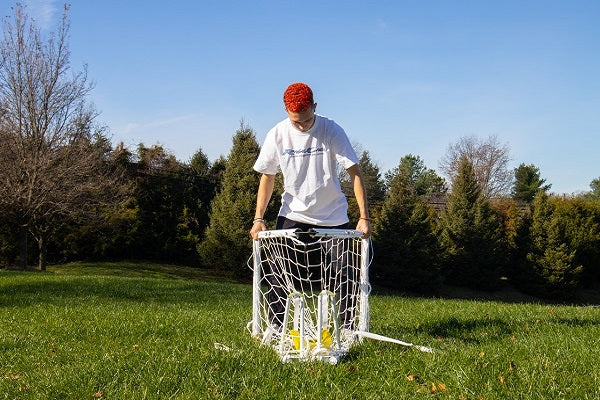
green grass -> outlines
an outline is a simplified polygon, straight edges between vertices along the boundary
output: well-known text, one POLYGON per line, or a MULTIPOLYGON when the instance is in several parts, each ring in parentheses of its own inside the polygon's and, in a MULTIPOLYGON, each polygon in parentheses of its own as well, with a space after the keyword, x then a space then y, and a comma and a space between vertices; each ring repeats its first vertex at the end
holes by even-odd
POLYGON ((46 273, 0 271, 0 399, 233 399, 302 399, 306 398, 381 399, 600 399, 600 308, 400 297, 392 294, 375 293, 371 297, 371 331, 437 349, 433 355, 391 344, 366 340, 336 366, 315 362, 282 364, 273 351, 257 344, 245 329, 251 314, 251 286, 221 279, 201 270, 143 263, 104 263, 100 264, 71 264, 53 267, 46 273), (215 342, 227 345, 232 351, 216 350, 215 342))

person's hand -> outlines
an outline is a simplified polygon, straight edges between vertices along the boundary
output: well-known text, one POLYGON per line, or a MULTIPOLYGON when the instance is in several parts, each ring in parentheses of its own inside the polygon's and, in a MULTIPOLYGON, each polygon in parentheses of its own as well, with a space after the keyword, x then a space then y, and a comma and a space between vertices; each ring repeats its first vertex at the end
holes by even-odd
POLYGON ((365 239, 369 238, 371 234, 371 231, 370 220, 361 218, 358 222, 356 228, 356 230, 363 233, 363 234, 362 238, 365 239))
POLYGON ((265 223, 261 220, 254 222, 252 227, 250 231, 250 236, 251 236, 253 240, 258 240, 258 232, 267 230, 265 223))

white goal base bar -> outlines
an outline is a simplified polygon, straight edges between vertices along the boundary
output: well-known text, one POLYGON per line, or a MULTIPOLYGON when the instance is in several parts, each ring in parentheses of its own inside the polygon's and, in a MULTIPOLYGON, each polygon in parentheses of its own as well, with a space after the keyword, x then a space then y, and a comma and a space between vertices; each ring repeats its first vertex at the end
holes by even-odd
POLYGON ((434 352, 434 349, 430 347, 412 344, 412 343, 405 342, 395 339, 381 335, 369 332, 363 331, 356 331, 355 334, 359 337, 372 339, 397 344, 404 346, 411 347, 423 352, 432 353, 434 352))

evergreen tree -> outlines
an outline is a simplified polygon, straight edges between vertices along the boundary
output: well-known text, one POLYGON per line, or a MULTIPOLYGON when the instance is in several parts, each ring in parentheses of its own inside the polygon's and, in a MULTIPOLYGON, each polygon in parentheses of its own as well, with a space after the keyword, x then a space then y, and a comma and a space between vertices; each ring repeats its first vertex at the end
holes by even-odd
POLYGON ((550 203, 548 195, 543 192, 538 192, 532 204, 533 209, 530 236, 529 250, 526 257, 531 277, 531 284, 525 288, 537 295, 554 298, 568 298, 573 296, 578 285, 583 268, 574 262, 576 251, 567 243, 563 224, 555 211, 555 207, 550 203))
POLYGON ((559 231, 564 236, 564 240, 570 250, 576 252, 572 262, 574 266, 581 265, 583 269, 579 278, 579 286, 592 288, 600 282, 600 202, 590 202, 578 196, 572 198, 554 197, 550 199, 553 205, 555 217, 560 223, 559 231))
POLYGON ((446 278, 449 283, 477 288, 492 289, 498 286, 501 271, 506 261, 506 251, 501 227, 488 201, 484 196, 476 180, 472 165, 467 158, 463 157, 460 163, 457 174, 452 183, 452 191, 447 200, 447 209, 442 215, 441 242, 445 249, 446 258, 445 262, 446 278))
POLYGON ((600 202, 600 177, 592 180, 590 184, 591 191, 587 193, 586 193, 585 197, 590 200, 598 202, 600 202))
POLYGON ((507 262, 505 272, 512 283, 518 283, 523 277, 521 273, 523 261, 526 257, 526 252, 529 228, 531 223, 530 207, 523 207, 514 199, 510 197, 505 197, 491 201, 492 207, 502 226, 506 245, 507 255, 507 262))
POLYGON ((150 259, 172 261, 181 261, 182 251, 177 242, 178 219, 182 212, 183 208, 184 183, 181 178, 183 167, 172 154, 159 144, 149 147, 139 144, 138 149, 138 171, 136 191, 136 199, 139 210, 139 227, 136 239, 138 256, 150 259))
POLYGON ((64 228, 53 242, 49 252, 55 259, 68 260, 85 260, 126 259, 139 258, 137 237, 140 229, 140 210, 136 196, 135 184, 138 165, 134 160, 134 155, 121 142, 117 145, 108 158, 112 168, 123 172, 123 179, 118 190, 127 194, 122 201, 110 203, 98 210, 99 218, 92 223, 86 223, 70 224, 64 228))
POLYGON ((205 230, 209 223, 209 214, 211 202, 216 193, 215 189, 217 185, 216 178, 211 172, 212 165, 206 156, 200 148, 192 157, 189 164, 182 166, 178 177, 184 182, 183 205, 179 212, 177 227, 177 242, 182 249, 182 254, 186 254, 187 262, 195 264, 198 256, 197 247, 200 242, 205 230))
POLYGON ((253 170, 253 165, 259 153, 259 146, 256 140, 253 130, 242 122, 233 139, 233 146, 227 159, 221 188, 212 201, 210 215, 210 223, 205 232, 204 238, 198 247, 198 251, 205 265, 239 277, 247 276, 251 273, 246 264, 252 250, 252 243, 249 235, 250 225, 255 209, 259 177, 258 173, 253 170))
POLYGON ((374 267, 374 278, 393 286, 422 292, 435 291, 440 283, 438 270, 440 247, 434 232, 433 220, 434 214, 420 194, 421 190, 419 175, 427 170, 421 167, 422 162, 416 157, 408 155, 402 158, 399 166, 387 175, 389 186, 389 193, 383 204, 380 215, 374 226, 373 238, 375 250, 377 255, 374 267))
POLYGON ((200 149, 195 152, 190 161, 189 165, 193 172, 198 175, 208 175, 210 170, 211 166, 210 162, 208 158, 202 150, 200 149))
POLYGON ((446 194, 447 190, 447 186, 443 178, 438 175, 434 170, 426 167, 423 160, 418 156, 408 154, 402 158, 398 167, 386 173, 386 182, 388 187, 394 185, 393 179, 399 178, 406 180, 412 191, 418 196, 423 196, 427 197, 446 194))
POLYGON ((214 189, 216 194, 220 191, 227 162, 226 158, 222 155, 214 161, 211 166, 208 173, 214 183, 215 187, 214 189))
MULTIPOLYGON (((363 151, 359 160, 359 167, 367 195, 367 201, 369 208, 369 214, 372 220, 376 220, 379 214, 386 192, 385 184, 382 179, 380 169, 372 160, 368 151, 363 151)), ((354 191, 348 173, 343 173, 341 180, 341 186, 348 200, 348 213, 350 222, 350 226, 355 226, 360 216, 360 211, 354 196, 354 191)))
POLYGON ((551 185, 550 184, 544 185, 545 179, 541 178, 539 170, 534 164, 527 165, 522 162, 514 171, 514 175, 515 179, 512 191, 512 195, 514 199, 530 203, 534 198, 537 192, 540 190, 546 191, 550 189, 551 185))

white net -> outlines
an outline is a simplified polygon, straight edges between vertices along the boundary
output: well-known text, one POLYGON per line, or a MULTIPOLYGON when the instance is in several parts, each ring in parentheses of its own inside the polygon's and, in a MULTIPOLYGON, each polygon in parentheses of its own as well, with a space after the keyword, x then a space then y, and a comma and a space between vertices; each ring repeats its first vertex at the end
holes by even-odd
POLYGON ((369 241, 360 238, 361 232, 349 230, 315 229, 308 232, 293 230, 281 230, 260 232, 258 240, 254 242, 253 261, 254 280, 253 285, 253 318, 251 322, 252 334, 274 348, 283 360, 296 359, 305 360, 318 359, 336 363, 360 337, 354 334, 358 331, 368 331, 369 318, 368 297, 370 290, 368 278, 369 256, 369 241))

